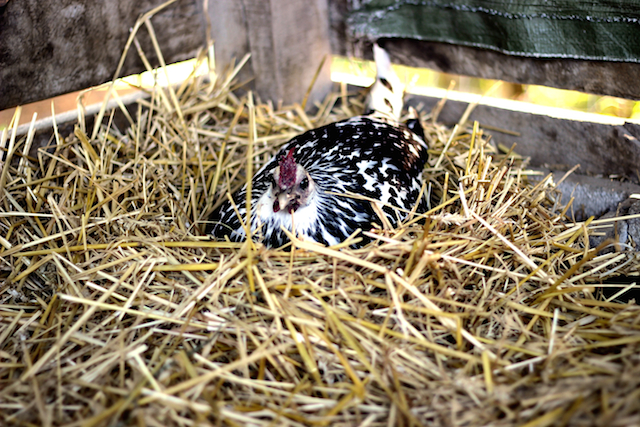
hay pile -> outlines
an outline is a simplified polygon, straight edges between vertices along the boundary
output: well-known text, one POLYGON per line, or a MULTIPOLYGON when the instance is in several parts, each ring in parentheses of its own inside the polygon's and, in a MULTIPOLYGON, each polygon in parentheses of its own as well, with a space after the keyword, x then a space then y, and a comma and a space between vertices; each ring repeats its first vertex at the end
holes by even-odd
POLYGON ((0 141, 9 153, 0 178, 2 283, 0 287, 0 415, 3 425, 138 425, 161 426, 220 425, 363 425, 367 426, 408 425, 640 425, 640 311, 638 305, 606 300, 596 291, 604 277, 638 270, 634 256, 617 252, 601 255, 588 244, 593 224, 568 222, 556 200, 550 178, 531 186, 516 154, 497 152, 477 124, 447 129, 422 113, 431 155, 425 189, 432 208, 400 228, 367 231, 376 241, 361 250, 322 246, 294 239, 295 251, 269 250, 259 244, 214 242, 202 234, 210 211, 245 180, 248 161, 256 171, 292 135, 357 113, 361 105, 343 92, 329 97, 311 117, 299 105, 278 107, 238 95, 232 84, 236 70, 189 79, 178 88, 159 88, 137 104, 108 112, 93 136, 83 116, 72 135, 53 134, 50 145, 29 156, 33 132, 22 138, 6 132, 0 141), (129 123, 123 127, 114 125, 119 114, 129 123))

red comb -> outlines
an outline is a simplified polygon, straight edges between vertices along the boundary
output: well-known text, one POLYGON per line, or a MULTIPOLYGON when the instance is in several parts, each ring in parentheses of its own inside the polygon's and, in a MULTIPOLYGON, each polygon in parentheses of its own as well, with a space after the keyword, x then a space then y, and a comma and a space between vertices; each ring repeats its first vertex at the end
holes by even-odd
POLYGON ((279 167, 280 167, 279 180, 278 184, 281 189, 286 189, 291 187, 295 185, 296 173, 296 163, 293 157, 294 148, 291 148, 287 155, 280 160, 279 167))

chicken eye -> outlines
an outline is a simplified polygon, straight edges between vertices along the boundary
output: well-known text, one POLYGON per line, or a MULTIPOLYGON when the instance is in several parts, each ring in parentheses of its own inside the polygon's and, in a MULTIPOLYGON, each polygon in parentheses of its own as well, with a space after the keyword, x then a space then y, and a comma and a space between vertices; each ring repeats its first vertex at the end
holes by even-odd
POLYGON ((300 184, 300 188, 303 190, 305 190, 307 189, 309 185, 309 181, 307 177, 304 177, 300 184))

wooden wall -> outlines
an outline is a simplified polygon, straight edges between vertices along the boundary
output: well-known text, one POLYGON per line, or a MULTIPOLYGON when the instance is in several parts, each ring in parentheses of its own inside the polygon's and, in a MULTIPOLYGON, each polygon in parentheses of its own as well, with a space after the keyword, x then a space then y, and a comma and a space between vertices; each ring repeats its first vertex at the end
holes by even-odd
MULTIPOLYGON (((10 0, 0 10, 0 109, 44 99, 97 85, 112 80, 131 29, 139 16, 165 2, 160 0, 139 0, 135 1, 115 0, 93 1, 63 0, 50 1, 30 0, 10 0)), ((196 0, 179 0, 153 17, 152 22, 166 61, 170 63, 193 57, 205 41, 205 23, 201 3, 196 0)), ((145 70, 133 47, 127 59, 121 75, 129 75, 145 70)), ((138 38, 153 64, 157 63, 147 32, 143 28, 138 38)))
MULTIPOLYGON (((322 58, 331 53, 370 57, 370 40, 353 38, 346 18, 356 0, 174 0, 151 19, 165 59, 169 63, 193 57, 205 44, 208 24, 215 42, 218 65, 223 65, 250 52, 252 57, 240 78, 253 79, 252 86, 263 100, 282 100, 287 103, 301 101, 322 58)), ((165 0, 106 0, 97 2, 86 0, 60 0, 53 2, 34 0, 9 0, 0 10, 0 109, 6 108, 93 86, 112 79, 131 28, 142 13, 164 4, 165 0)), ((486 50, 436 43, 407 40, 388 40, 386 46, 395 61, 409 65, 424 66, 447 72, 525 83, 532 83, 636 99, 640 99, 640 64, 632 64, 565 60, 544 60, 509 56, 486 50)), ((614 126, 575 123, 570 124, 546 117, 481 109, 473 117, 522 134, 517 138, 496 132, 496 138, 506 145, 518 141, 518 152, 534 159, 533 164, 582 164, 582 170, 602 174, 622 174, 640 177, 640 131, 636 125, 614 126)), ((131 51, 121 74, 126 75, 145 70, 137 54, 131 51)), ((316 86, 316 99, 322 97, 331 87, 328 61, 316 86)), ((153 63, 157 63, 145 28, 137 37, 153 63)))
MULTIPOLYGON (((216 57, 222 66, 251 52, 252 58, 241 77, 255 78, 254 87, 264 99, 282 99, 286 102, 298 101, 305 92, 323 57, 330 54, 327 0, 209 0, 206 8, 203 0, 175 0, 150 19, 166 64, 192 58, 205 46, 208 23, 216 46, 216 57)), ((0 6, 0 110, 97 85, 112 80, 131 29, 140 15, 166 3, 166 0, 105 0, 101 1, 59 0, 52 2, 36 0, 11 0, 4 6, 0 6)), ((120 77, 144 71, 144 66, 132 46, 120 77)), ((137 37, 153 66, 159 65, 146 28, 141 28, 137 37)), ((319 81, 317 99, 328 91, 330 83, 329 64, 328 60, 319 81)))
MULTIPOLYGON (((355 0, 175 0, 151 19, 165 60, 169 63, 193 57, 205 43, 208 23, 216 41, 217 59, 223 64, 250 51, 253 56, 244 73, 245 78, 255 77, 254 87, 263 98, 293 102, 302 96, 323 56, 331 53, 369 57, 371 40, 353 38, 346 18, 355 0)), ((112 79, 130 30, 140 15, 163 4, 166 0, 106 0, 97 2, 86 0, 59 0, 52 2, 33 0, 9 0, 0 10, 0 109, 86 88, 112 79)), ((394 61, 408 65, 426 67, 450 73, 497 79, 518 83, 537 84, 640 100, 640 64, 515 57, 483 49, 414 40, 388 40, 386 46, 394 61)), ((137 54, 131 51, 121 74, 127 75, 145 70, 137 54)), ((145 28, 139 31, 138 39, 154 65, 158 65, 145 28)), ((327 90, 329 78, 328 63, 320 79, 319 92, 327 90)))

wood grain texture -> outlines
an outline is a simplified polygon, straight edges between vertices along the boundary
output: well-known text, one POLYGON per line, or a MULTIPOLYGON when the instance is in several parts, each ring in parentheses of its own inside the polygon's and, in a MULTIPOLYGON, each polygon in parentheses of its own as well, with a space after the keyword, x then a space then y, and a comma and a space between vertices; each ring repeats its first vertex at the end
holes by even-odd
POLYGON ((392 61, 412 66, 428 68, 443 72, 484 78, 502 80, 515 83, 540 85, 632 99, 640 99, 640 64, 634 63, 577 60, 573 59, 543 59, 512 56, 490 50, 442 43, 403 39, 389 39, 384 41, 385 48, 389 51, 392 61))
MULTIPOLYGON (((483 125, 518 133, 518 136, 491 130, 485 131, 492 135, 492 141, 510 147, 516 142, 515 152, 531 158, 531 165, 537 167, 546 167, 556 170, 568 170, 576 165, 580 165, 578 173, 594 175, 621 175, 636 183, 640 183, 640 126, 632 123, 621 125, 609 125, 597 123, 558 119, 546 116, 507 110, 481 105, 474 108, 469 120, 478 122, 483 125)), ((457 123, 467 107, 466 103, 454 101, 447 101, 437 120, 452 126, 457 123)), ((408 105, 416 105, 421 102, 425 111, 430 111, 439 99, 415 96, 406 101, 408 105)))
MULTIPOLYGON (((36 101, 101 84, 112 79, 130 31, 139 16, 151 9, 163 4, 166 0, 139 0, 134 2, 121 0, 90 1, 86 0, 59 0, 52 2, 33 0, 12 0, 0 9, 0 109, 36 101)), ((151 19, 165 62, 170 63, 194 57, 205 41, 205 22, 202 12, 202 0, 179 0, 151 19)), ((144 66, 132 47, 121 75, 127 75, 144 71, 144 66)), ((153 65, 159 65, 145 28, 139 31, 138 39, 153 65)))
MULTIPOLYGON (((323 57, 331 55, 329 36, 327 0, 222 0, 209 3, 209 13, 212 26, 212 36, 216 42, 216 61, 220 64, 227 64, 234 58, 239 61, 246 53, 251 53, 251 59, 240 75, 241 80, 253 79, 250 87, 256 91, 263 100, 282 101, 286 103, 301 102, 323 57)), ((310 102, 322 99, 331 89, 330 73, 330 58, 328 58, 311 95, 310 102)))

